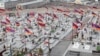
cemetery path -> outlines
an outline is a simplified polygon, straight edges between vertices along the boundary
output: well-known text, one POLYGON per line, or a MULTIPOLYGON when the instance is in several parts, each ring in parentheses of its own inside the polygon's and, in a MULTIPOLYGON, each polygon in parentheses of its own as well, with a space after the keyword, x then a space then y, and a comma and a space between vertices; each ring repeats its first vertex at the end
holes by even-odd
MULTIPOLYGON (((70 41, 72 38, 72 30, 65 38, 60 41, 62 42, 60 42, 53 48, 52 49, 51 54, 50 52, 50 56, 62 56, 70 44, 72 42, 70 41)), ((83 28, 87 22, 88 22, 90 18, 88 18, 82 21, 84 22, 82 23, 86 23, 84 24, 83 25, 82 28, 83 28)), ((75 31, 73 31, 73 36, 75 33, 75 31)))

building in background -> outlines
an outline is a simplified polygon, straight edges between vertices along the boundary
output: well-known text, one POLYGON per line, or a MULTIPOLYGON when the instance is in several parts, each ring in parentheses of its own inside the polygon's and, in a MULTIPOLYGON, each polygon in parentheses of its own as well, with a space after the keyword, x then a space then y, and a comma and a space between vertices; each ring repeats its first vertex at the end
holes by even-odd
POLYGON ((15 10, 17 5, 20 5, 26 9, 29 8, 31 8, 39 6, 44 5, 44 4, 49 2, 49 0, 0 0, 0 2, 4 3, 5 7, 4 5, 5 9, 10 10, 15 10))
POLYGON ((4 5, 4 8, 10 10, 15 10, 17 5, 18 6, 20 7, 20 6, 24 8, 25 9, 29 9, 39 7, 46 4, 46 3, 53 2, 62 2, 73 3, 87 5, 94 5, 92 6, 96 5, 96 7, 99 3, 100 5, 99 1, 100 3, 100 0, 0 0, 0 3, 1 1, 4 5))
POLYGON ((50 0, 53 1, 58 1, 62 2, 73 3, 86 5, 97 5, 95 6, 100 5, 100 0, 50 0))
POLYGON ((0 9, 5 9, 5 4, 4 3, 0 3, 0 9))

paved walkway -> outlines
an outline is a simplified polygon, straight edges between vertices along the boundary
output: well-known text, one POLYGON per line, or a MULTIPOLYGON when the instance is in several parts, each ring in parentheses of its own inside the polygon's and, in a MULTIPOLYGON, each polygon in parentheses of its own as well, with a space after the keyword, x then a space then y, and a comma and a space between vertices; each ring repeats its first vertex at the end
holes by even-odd
MULTIPOLYGON (((79 56, 94 56, 92 54, 88 53, 80 53, 79 56)), ((66 56, 78 56, 78 53, 72 53, 68 52, 66 56)))
MULTIPOLYGON (((82 29, 86 26, 86 24, 93 18, 88 18, 87 16, 87 19, 83 21, 84 25, 83 24, 82 29)), ((71 55, 69 55, 69 53, 67 49, 66 48, 67 53, 66 51, 63 56, 76 56, 78 55, 75 53, 71 55), (67 55, 65 55, 65 54, 66 54, 67 55)), ((92 54, 87 53, 83 54, 85 53, 81 53, 80 56, 91 56, 92 54)))
POLYGON ((71 41, 62 40, 61 42, 52 49, 50 56, 62 56, 62 54, 66 51, 66 47, 67 49, 68 47, 71 42, 71 41))
MULTIPOLYGON (((68 47, 71 42, 70 40, 72 39, 72 33, 71 31, 68 35, 69 36, 67 36, 63 39, 62 40, 62 41, 57 44, 52 50, 50 56, 62 56, 68 47)), ((87 23, 88 22, 90 18, 88 18, 84 20, 83 19, 83 23, 87 23)), ((85 25, 85 24, 81 27, 83 28, 85 25)), ((74 35, 76 33, 74 32, 73 32, 74 35)))

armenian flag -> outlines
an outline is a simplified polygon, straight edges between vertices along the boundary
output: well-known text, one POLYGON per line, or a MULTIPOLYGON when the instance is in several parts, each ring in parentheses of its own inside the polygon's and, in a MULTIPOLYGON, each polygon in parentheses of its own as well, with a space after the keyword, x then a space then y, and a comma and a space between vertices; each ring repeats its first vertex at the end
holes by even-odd
POLYGON ((46 15, 51 16, 51 13, 45 13, 46 15))
POLYGON ((62 9, 57 9, 57 11, 64 12, 62 9))
POLYGON ((29 19, 26 20, 30 23, 31 23, 31 20, 29 19))
POLYGON ((8 24, 10 23, 9 17, 5 17, 7 18, 5 19, 8 24))
POLYGON ((92 12, 92 15, 94 16, 98 15, 94 12, 92 12))
POLYGON ((34 12, 30 12, 29 15, 30 16, 34 16, 36 14, 34 12))
POLYGON ((5 9, 1 9, 0 7, 0 13, 2 13, 6 11, 5 9))
POLYGON ((28 28, 24 28, 26 36, 27 35, 31 35, 32 33, 28 28))
POLYGON ((43 15, 39 13, 38 15, 40 18, 44 18, 44 16, 43 15))
POLYGON ((37 18, 38 23, 39 22, 43 22, 42 19, 43 18, 37 18))
POLYGON ((81 23, 78 19, 76 19, 76 23, 81 24, 82 26, 82 21, 81 23))
POLYGON ((15 32, 15 30, 10 27, 6 27, 5 30, 6 28, 6 32, 15 32))
POLYGON ((56 14, 53 14, 53 18, 58 18, 56 14))
POLYGON ((96 24, 93 24, 92 22, 92 28, 98 31, 100 31, 100 26, 96 24))
POLYGON ((45 23, 41 22, 38 22, 38 25, 42 27, 45 27, 46 26, 45 23))
POLYGON ((1 21, 1 25, 2 24, 6 25, 7 23, 3 21, 1 21))
POLYGON ((94 9, 99 9, 95 6, 91 7, 94 9))
POLYGON ((77 29, 78 27, 78 25, 74 23, 73 24, 73 29, 77 29))
POLYGON ((81 14, 83 14, 84 11, 82 10, 75 9, 74 12, 81 14))
POLYGON ((62 14, 65 16, 69 16, 70 17, 68 14, 62 14))
POLYGON ((16 22, 16 26, 20 26, 20 23, 18 22, 16 22))

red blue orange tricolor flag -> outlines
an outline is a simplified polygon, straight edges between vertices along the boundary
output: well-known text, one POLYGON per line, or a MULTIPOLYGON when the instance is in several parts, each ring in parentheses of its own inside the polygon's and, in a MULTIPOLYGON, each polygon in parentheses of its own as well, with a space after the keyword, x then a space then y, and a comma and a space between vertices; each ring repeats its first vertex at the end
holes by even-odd
POLYGON ((92 28, 95 30, 100 31, 100 26, 96 24, 93 24, 92 22, 92 28))
POLYGON ((6 28, 6 32, 15 32, 15 30, 10 27, 6 27, 5 30, 6 28))
POLYGON ((94 12, 92 12, 92 15, 94 16, 98 15, 94 12))
POLYGON ((45 23, 41 22, 38 22, 38 25, 42 27, 45 27, 46 26, 45 23))
POLYGON ((5 19, 8 24, 10 23, 9 17, 5 17, 7 18, 5 19))
POLYGON ((27 35, 31 35, 32 34, 32 30, 31 32, 28 28, 24 28, 26 36, 27 35))
POLYGON ((74 23, 73 23, 72 27, 74 28, 72 29, 77 29, 78 27, 78 25, 74 23))
POLYGON ((16 26, 20 26, 20 23, 19 22, 15 22, 16 24, 16 26))

